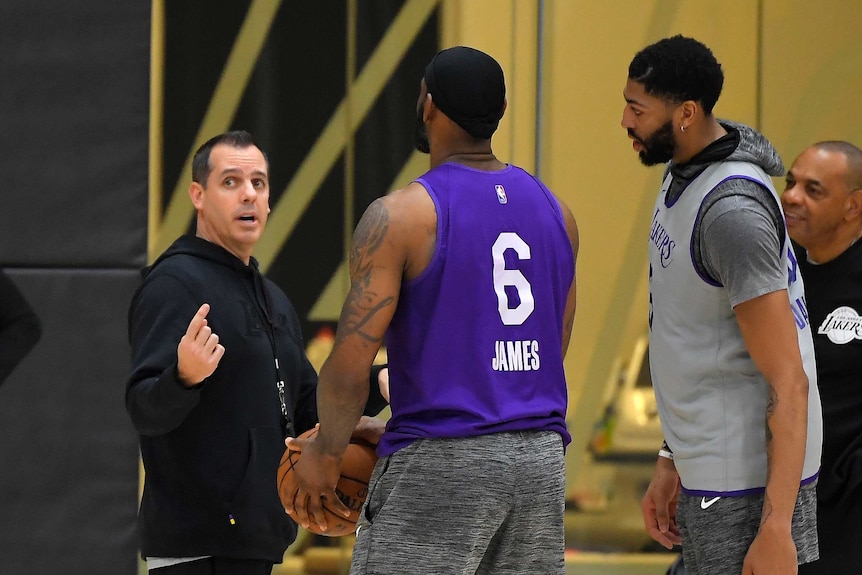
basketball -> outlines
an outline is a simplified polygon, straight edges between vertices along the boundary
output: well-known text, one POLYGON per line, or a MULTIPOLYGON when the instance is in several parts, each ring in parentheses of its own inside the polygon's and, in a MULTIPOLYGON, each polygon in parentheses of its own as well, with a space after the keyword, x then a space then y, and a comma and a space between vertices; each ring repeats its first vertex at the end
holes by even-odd
MULTIPOLYGON (((377 458, 374 446, 366 441, 352 437, 342 459, 341 472, 335 491, 339 499, 351 511, 348 519, 337 513, 324 502, 324 508, 329 528, 326 532, 320 531, 313 522, 307 530, 315 534, 333 537, 341 536, 353 533, 368 492, 368 486, 377 458)), ((284 507, 287 493, 294 494, 296 489, 293 468, 302 453, 287 448, 283 454, 278 471, 278 493, 284 507)), ((298 435, 299 440, 317 435, 317 427, 298 435)))

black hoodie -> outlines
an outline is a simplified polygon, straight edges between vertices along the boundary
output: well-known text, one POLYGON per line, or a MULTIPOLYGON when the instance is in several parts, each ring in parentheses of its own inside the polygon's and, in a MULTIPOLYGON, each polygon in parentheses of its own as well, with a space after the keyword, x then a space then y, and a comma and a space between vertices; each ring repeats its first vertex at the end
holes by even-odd
POLYGON ((288 545, 296 538, 296 525, 285 513, 277 495, 276 479, 286 433, 298 434, 316 424, 316 374, 305 355, 297 314, 284 292, 260 274, 253 257, 249 266, 218 245, 191 235, 179 238, 153 265, 143 271, 144 281, 132 299, 129 311, 129 337, 132 350, 132 372, 126 388, 126 407, 138 432, 146 475, 139 520, 142 556, 147 557, 184 557, 208 555, 280 562, 288 545), (201 304, 210 303, 208 323, 226 351, 215 372, 199 386, 188 390, 177 379, 177 345, 201 304), (286 428, 278 395, 273 344, 284 381, 291 428, 286 428))

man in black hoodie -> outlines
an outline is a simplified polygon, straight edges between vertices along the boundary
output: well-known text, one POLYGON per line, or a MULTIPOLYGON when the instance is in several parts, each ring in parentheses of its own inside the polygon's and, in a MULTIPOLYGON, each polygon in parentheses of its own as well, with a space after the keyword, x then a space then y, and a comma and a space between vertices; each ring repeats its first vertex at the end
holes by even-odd
MULTIPOLYGON (((218 135, 204 144, 194 155, 190 198, 197 212, 196 235, 179 237, 144 273, 144 281, 132 299, 129 311, 129 336, 132 349, 132 372, 126 387, 126 407, 139 434, 146 479, 139 516, 140 548, 151 572, 171 575, 228 573, 239 575, 269 574, 296 536, 297 525, 286 515, 277 495, 277 471, 286 436, 301 433, 317 423, 316 398, 317 375, 305 355, 297 314, 285 294, 261 273, 251 252, 263 232, 269 211, 268 161, 246 131, 218 135)), ((357 431, 374 442, 382 432, 383 422, 364 417, 357 431)), ((378 394, 369 400, 368 413, 377 413, 386 402, 378 394)))

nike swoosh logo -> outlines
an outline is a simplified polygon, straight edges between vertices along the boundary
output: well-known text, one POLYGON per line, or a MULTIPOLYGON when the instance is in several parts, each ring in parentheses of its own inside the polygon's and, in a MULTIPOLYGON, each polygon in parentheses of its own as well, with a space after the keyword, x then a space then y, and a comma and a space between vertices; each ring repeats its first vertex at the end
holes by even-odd
POLYGON ((703 496, 701 503, 700 502, 701 509, 707 509, 720 499, 722 498, 720 497, 714 497, 708 500, 704 497, 703 496))

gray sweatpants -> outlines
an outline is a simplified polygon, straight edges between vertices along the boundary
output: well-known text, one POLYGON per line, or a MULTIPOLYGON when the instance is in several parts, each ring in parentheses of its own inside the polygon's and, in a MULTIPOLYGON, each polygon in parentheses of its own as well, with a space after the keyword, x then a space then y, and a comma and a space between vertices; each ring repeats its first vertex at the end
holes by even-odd
MULTIPOLYGON (((681 493, 678 501, 677 518, 682 538, 682 552, 687 575, 724 575, 741 573, 745 556, 758 531, 760 525, 764 498, 763 494, 717 498, 711 497, 691 496, 681 493)), ((816 560, 819 556, 816 522, 816 482, 800 487, 792 519, 792 534, 797 550, 797 560, 800 565, 816 560)))
POLYGON ((564 575, 564 465, 562 440, 558 433, 530 431, 494 434, 469 438, 420 440, 378 462, 370 482, 369 493, 358 524, 350 575, 398 575, 535 574, 564 575))

